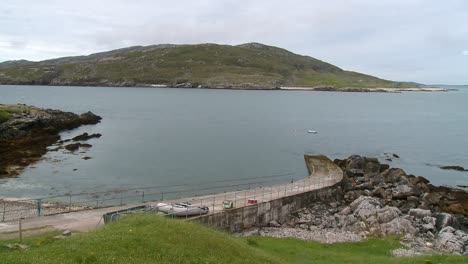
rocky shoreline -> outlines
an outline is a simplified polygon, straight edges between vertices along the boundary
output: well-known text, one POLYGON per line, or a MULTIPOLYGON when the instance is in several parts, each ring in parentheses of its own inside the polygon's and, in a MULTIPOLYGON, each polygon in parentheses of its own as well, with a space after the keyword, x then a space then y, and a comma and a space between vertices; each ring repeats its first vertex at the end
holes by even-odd
POLYGON ((112 82, 108 80, 103 81, 89 82, 62 81, 58 81, 47 83, 25 82, 18 82, 0 83, 0 85, 33 85, 56 86, 71 86, 94 87, 126 87, 149 88, 172 88, 195 89, 216 89, 239 90, 261 90, 284 91, 313 91, 336 92, 352 92, 375 93, 391 93, 414 92, 440 92, 455 91, 458 89, 454 89, 435 87, 420 87, 400 88, 396 87, 392 88, 384 87, 367 88, 363 87, 346 87, 324 86, 307 87, 285 86, 279 86, 272 84, 267 86, 254 83, 215 83, 211 84, 207 83, 203 84, 187 82, 167 84, 159 84, 139 83, 131 81, 112 82))
POLYGON ((382 164, 376 159, 354 155, 346 159, 333 161, 344 171, 344 178, 340 191, 341 200, 326 202, 319 202, 291 213, 285 223, 270 222, 268 226, 246 231, 240 235, 256 235, 278 237, 294 237, 306 240, 316 240, 326 243, 358 241, 369 236, 379 236, 394 235, 400 237, 400 242, 408 249, 399 249, 392 252, 396 256, 406 256, 430 254, 447 254, 468 255, 468 193, 464 190, 446 187, 436 187, 423 177, 406 174, 402 169, 391 168, 386 164, 382 164))
POLYGON ((0 104, 0 110, 9 111, 10 115, 6 121, 0 123, 0 178, 13 177, 17 175, 26 166, 39 160, 47 151, 47 147, 57 142, 60 138, 59 134, 61 131, 73 129, 82 125, 93 124, 98 124, 102 118, 90 112, 79 115, 69 112, 64 112, 59 110, 45 109, 21 104, 11 105, 0 104))

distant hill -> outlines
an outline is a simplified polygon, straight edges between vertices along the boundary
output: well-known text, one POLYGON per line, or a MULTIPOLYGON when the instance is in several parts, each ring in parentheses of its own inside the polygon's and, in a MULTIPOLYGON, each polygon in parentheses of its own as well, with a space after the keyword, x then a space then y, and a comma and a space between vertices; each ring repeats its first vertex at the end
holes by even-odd
POLYGON ((283 49, 258 43, 248 43, 235 46, 211 44, 187 45, 176 45, 168 44, 145 46, 136 46, 83 56, 66 57, 36 62, 21 60, 0 63, 0 84, 76 85, 83 86, 150 86, 165 85, 173 87, 241 88, 250 89, 272 89, 283 86, 319 87, 354 87, 363 88, 386 87, 415 87, 416 83, 394 82, 355 72, 343 70, 333 65, 311 57, 299 55, 283 49))

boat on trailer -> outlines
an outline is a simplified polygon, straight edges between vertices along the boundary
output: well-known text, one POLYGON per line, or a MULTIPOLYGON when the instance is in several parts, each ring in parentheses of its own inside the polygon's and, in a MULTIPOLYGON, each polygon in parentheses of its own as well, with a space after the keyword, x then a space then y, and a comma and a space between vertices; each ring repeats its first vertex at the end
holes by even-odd
POLYGON ((165 214, 176 216, 193 216, 206 214, 209 212, 209 208, 206 206, 195 206, 188 202, 182 202, 180 203, 167 204, 165 203, 159 203, 153 208, 156 210, 160 212, 167 213, 165 214))

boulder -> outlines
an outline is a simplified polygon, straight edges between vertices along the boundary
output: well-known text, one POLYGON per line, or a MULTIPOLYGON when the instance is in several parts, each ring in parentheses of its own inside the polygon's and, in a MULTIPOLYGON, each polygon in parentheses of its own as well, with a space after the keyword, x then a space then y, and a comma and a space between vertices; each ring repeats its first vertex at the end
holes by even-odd
POLYGON ((405 219, 406 218, 398 217, 400 218, 396 218, 389 222, 381 225, 381 230, 383 234, 404 235, 408 234, 413 236, 416 232, 416 229, 409 220, 405 219))
POLYGON ((422 203, 426 205, 426 206, 431 205, 436 205, 439 203, 442 196, 438 193, 432 192, 434 193, 425 192, 421 197, 422 203))
POLYGON ((366 159, 365 158, 358 155, 353 155, 349 157, 348 158, 346 164, 346 169, 349 170, 355 170, 355 169, 359 170, 363 170, 366 163, 366 159))
POLYGON ((84 141, 88 140, 92 138, 100 138, 102 135, 99 133, 89 135, 89 134, 85 132, 85 133, 82 134, 74 137, 71 139, 74 141, 84 141))
POLYGON ((80 119, 83 124, 95 124, 99 123, 102 118, 96 115, 89 111, 85 113, 84 113, 79 116, 80 119))
POLYGON ((416 185, 420 183, 427 184, 430 182, 429 180, 421 176, 416 176, 418 177, 413 177, 410 179, 409 179, 411 184, 416 185))
POLYGON ((451 204, 448 206, 448 210, 453 213, 458 214, 464 214, 465 212, 465 211, 462 205, 458 203, 453 203, 455 204, 451 204))
POLYGON ((384 177, 380 175, 377 175, 373 177, 370 180, 370 181, 374 186, 378 186, 383 184, 385 183, 385 179, 384 177))
POLYGON ((385 179, 386 182, 391 183, 396 183, 402 181, 408 181, 406 175, 406 174, 403 169, 397 168, 391 168, 387 170, 381 173, 381 174, 385 179))
POLYGON ((426 217, 430 217, 432 214, 430 210, 426 210, 415 208, 409 210, 409 215, 413 216, 413 217, 422 219, 422 218, 426 217))
POLYGON ((344 196, 345 201, 350 202, 357 200, 357 199, 362 196, 361 195, 359 192, 355 191, 351 191, 347 192, 344 196))
POLYGON ((354 189, 354 185, 353 180, 348 178, 344 178, 342 182, 342 187, 345 192, 352 191, 354 189))
POLYGON ((365 174, 370 175, 376 175, 380 173, 380 162, 375 158, 366 158, 366 162, 364 168, 365 174))
POLYGON ((389 169, 390 167, 390 165, 388 164, 380 164, 380 173, 381 173, 389 169))
POLYGON ((435 216, 436 218, 436 226, 438 230, 441 230, 447 227, 452 227, 458 229, 462 228, 461 227, 460 223, 458 221, 453 215, 446 213, 440 213, 435 216))
POLYGON ((367 222, 370 224, 374 224, 377 222, 377 218, 375 217, 376 213, 376 209, 369 209, 363 208, 365 209, 355 210, 357 211, 353 214, 359 219, 367 222))
POLYGON ((462 254, 464 251, 464 243, 465 245, 464 237, 466 237, 466 233, 459 234, 455 234, 456 230, 453 228, 449 226, 447 226, 441 230, 437 236, 435 244, 436 248, 443 252, 452 253, 457 253, 462 254))
POLYGON ((384 206, 386 207, 377 210, 377 219, 379 223, 384 224, 382 223, 387 223, 391 221, 396 218, 397 218, 401 215, 401 211, 398 208, 389 206, 384 206))
POLYGON ((77 150, 82 147, 85 148, 89 148, 93 146, 89 144, 77 143, 71 143, 73 144, 69 144, 64 147, 67 150, 72 151, 72 152, 77 150))
POLYGON ((346 172, 348 176, 353 177, 360 177, 364 176, 364 172, 365 173, 363 169, 347 169, 346 172))
POLYGON ((372 193, 372 196, 379 197, 385 199, 386 199, 389 194, 385 189, 381 187, 378 187, 374 189, 372 193))
POLYGON ((353 201, 350 205, 351 210, 355 213, 357 211, 364 209, 374 210, 378 209, 382 207, 382 204, 375 198, 367 196, 360 196, 360 197, 353 201))
POLYGON ((405 199, 410 196, 418 196, 420 195, 420 191, 414 185, 408 184, 401 184, 392 189, 392 194, 393 198, 398 199, 405 199))
POLYGON ((358 190, 369 190, 373 189, 374 186, 373 185, 371 182, 362 182, 364 183, 355 186, 355 189, 358 190))

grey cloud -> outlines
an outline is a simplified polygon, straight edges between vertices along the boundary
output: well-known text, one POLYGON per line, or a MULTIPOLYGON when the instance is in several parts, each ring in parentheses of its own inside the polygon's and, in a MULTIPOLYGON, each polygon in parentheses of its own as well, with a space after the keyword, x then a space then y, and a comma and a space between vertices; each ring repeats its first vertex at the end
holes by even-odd
POLYGON ((468 27, 465 22, 468 15, 468 2, 461 0, 433 1, 415 0, 331 0, 326 2, 318 0, 291 0, 287 1, 269 0, 246 1, 214 0, 189 1, 111 0, 94 1, 84 0, 78 2, 44 0, 40 1, 17 1, 5 0, 0 7, 0 61, 21 58, 37 60, 60 56, 77 55, 134 45, 146 45, 162 43, 208 43, 237 44, 254 41, 278 46, 327 61, 346 69, 364 72, 384 78, 427 83, 468 83, 468 62, 465 56, 460 56, 460 51, 466 50, 468 43, 468 27), (8 47, 1 43, 11 43, 8 47))

